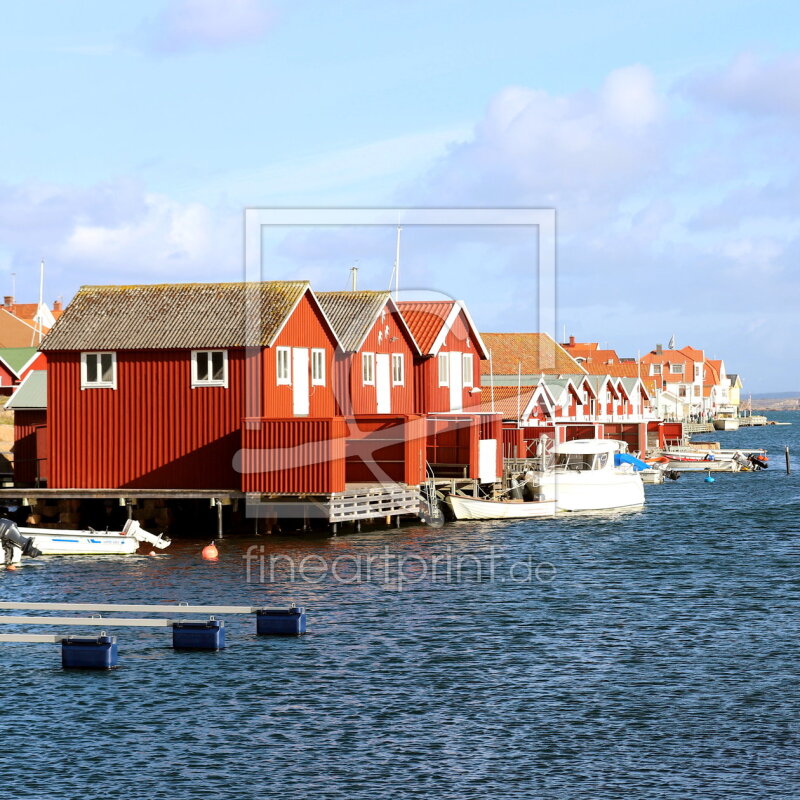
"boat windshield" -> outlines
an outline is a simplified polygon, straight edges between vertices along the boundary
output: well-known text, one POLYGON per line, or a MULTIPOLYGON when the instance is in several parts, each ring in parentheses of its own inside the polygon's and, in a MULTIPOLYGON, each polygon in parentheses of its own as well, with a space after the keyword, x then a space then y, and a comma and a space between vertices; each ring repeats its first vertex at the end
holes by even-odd
POLYGON ((594 468, 602 468, 607 461, 608 455, 604 453, 599 454, 599 458, 604 460, 595 467, 595 454, 570 454, 562 453, 555 456, 555 467, 561 469, 578 471, 591 470, 594 468))

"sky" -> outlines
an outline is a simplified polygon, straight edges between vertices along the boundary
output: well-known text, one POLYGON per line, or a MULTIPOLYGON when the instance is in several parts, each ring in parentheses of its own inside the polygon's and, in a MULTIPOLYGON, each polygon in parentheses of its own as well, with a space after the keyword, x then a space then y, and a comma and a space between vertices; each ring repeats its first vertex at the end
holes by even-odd
MULTIPOLYGON (((0 23, 0 284, 24 302, 37 298, 39 261, 45 258, 45 300, 70 299, 81 284, 237 280, 243 277, 243 214, 245 207, 406 207, 553 208, 557 219, 557 330, 634 356, 670 339, 701 348, 743 377, 746 392, 800 391, 795 343, 800 340, 800 39, 800 5, 787 2, 593 2, 361 0, 139 0, 135 3, 36 1, 3 4, 0 23)), ((407 227, 402 232, 401 274, 403 290, 426 289, 462 298, 482 331, 537 330, 536 231, 407 227)), ((395 249, 393 228, 270 229, 263 241, 265 278, 307 278, 319 289, 344 289, 351 266, 359 266, 359 288, 388 289, 395 249)))

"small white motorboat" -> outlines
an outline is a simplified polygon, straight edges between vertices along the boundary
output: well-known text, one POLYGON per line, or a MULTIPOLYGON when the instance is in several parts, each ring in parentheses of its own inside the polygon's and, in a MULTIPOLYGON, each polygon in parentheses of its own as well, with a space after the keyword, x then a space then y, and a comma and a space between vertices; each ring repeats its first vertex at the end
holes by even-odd
POLYGON ((519 499, 507 499, 503 500, 478 498, 455 494, 447 496, 447 501, 457 520, 523 519, 552 516, 556 513, 556 505, 554 501, 526 501, 519 499))
POLYGON ((624 445, 612 440, 596 439, 570 441, 556 446, 554 467, 539 476, 534 489, 536 496, 542 500, 555 502, 557 511, 570 511, 612 510, 644 506, 645 500, 644 488, 638 465, 644 463, 624 452, 624 445))
POLYGON ((19 527, 19 531, 23 536, 32 538, 34 547, 40 551, 42 555, 130 555, 136 553, 141 543, 147 543, 157 549, 163 549, 169 546, 170 539, 162 535, 157 536, 144 530, 136 520, 129 520, 121 532, 86 530, 66 530, 19 527))
POLYGON ((643 483, 648 484, 655 484, 653 485, 663 484, 665 480, 665 470, 652 466, 639 472, 643 483))
POLYGON ((739 418, 736 409, 732 408, 722 408, 719 412, 712 420, 714 429, 720 431, 734 431, 739 429, 739 418))

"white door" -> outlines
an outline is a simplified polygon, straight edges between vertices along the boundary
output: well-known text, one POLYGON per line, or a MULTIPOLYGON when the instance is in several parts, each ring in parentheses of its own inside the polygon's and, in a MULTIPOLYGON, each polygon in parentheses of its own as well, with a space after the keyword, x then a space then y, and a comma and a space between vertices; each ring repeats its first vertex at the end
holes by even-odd
POLYGON ((383 414, 387 414, 391 413, 391 379, 390 354, 376 354, 376 383, 377 413, 383 414))
POLYGON ((462 354, 459 352, 449 352, 450 362, 449 374, 450 382, 450 405, 451 411, 461 411, 463 408, 463 377, 462 354))
POLYGON ((293 413, 297 416, 308 416, 310 407, 309 400, 309 349, 305 348, 293 348, 292 378, 293 392, 293 413))
POLYGON ((479 440, 479 479, 480 483, 494 483, 500 479, 497 473, 497 439, 479 440))

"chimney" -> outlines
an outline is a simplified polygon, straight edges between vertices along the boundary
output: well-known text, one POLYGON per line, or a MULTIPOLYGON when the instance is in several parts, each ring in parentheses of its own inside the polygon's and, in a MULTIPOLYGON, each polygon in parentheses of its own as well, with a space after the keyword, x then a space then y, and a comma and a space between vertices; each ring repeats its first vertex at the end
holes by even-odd
POLYGON ((52 310, 58 312, 63 310, 63 305, 61 300, 54 300, 52 310))
POLYGON ((657 343, 655 353, 656 351, 656 355, 662 355, 663 353, 663 346, 662 344, 658 344, 657 343))
POLYGON ((4 296, 4 307, 8 308, 13 306, 14 304, 14 297, 12 296, 4 296))
POLYGON ((574 346, 575 344, 575 336, 573 335, 572 334, 569 338, 569 344, 570 346, 574 346))

